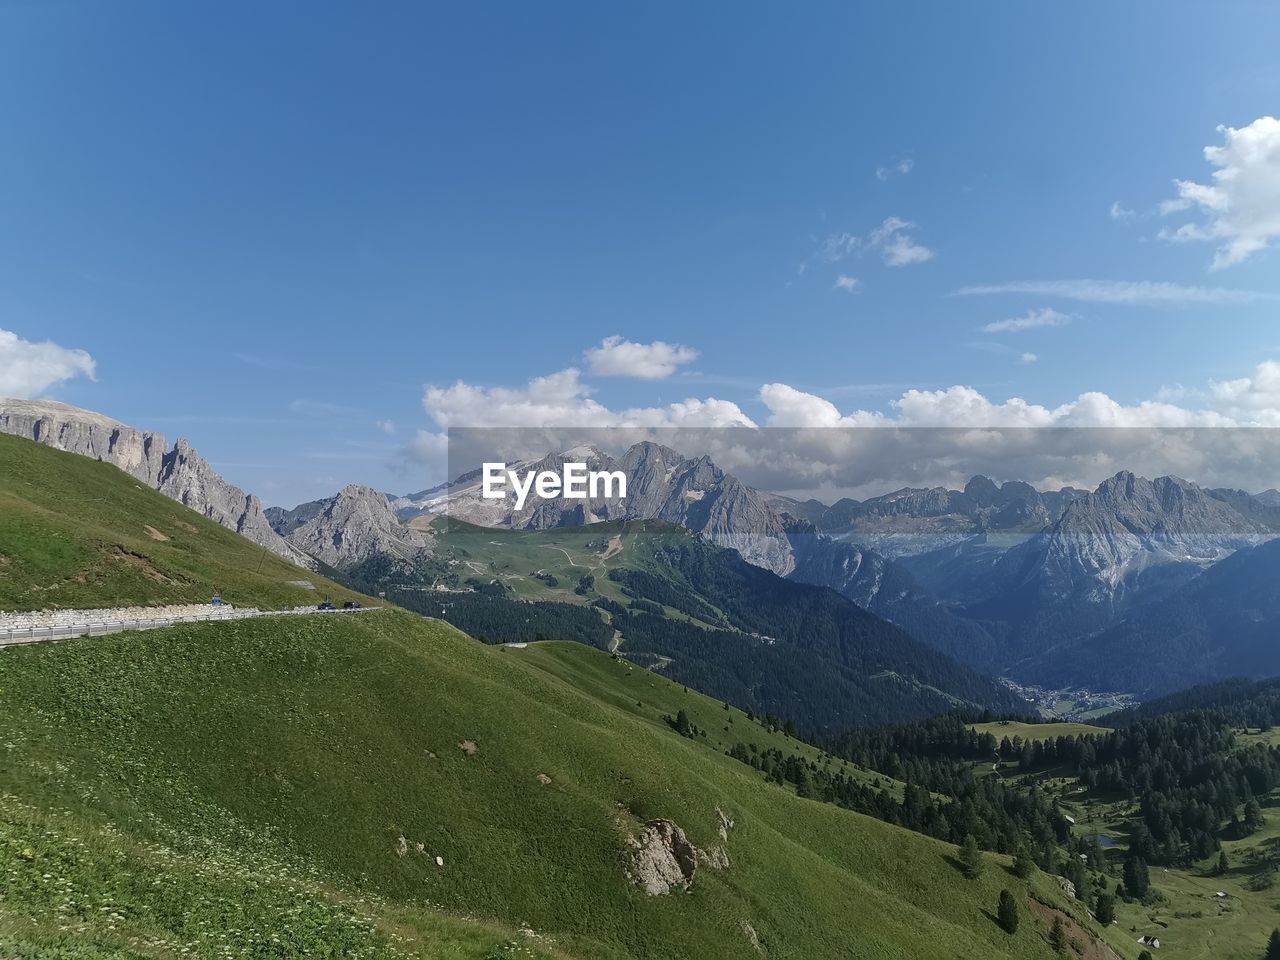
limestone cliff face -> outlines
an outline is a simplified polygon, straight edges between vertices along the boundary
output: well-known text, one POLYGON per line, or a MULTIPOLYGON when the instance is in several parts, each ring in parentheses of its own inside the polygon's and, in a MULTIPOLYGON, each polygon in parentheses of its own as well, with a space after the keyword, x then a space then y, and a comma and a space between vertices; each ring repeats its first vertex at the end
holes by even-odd
POLYGON ((6 399, 0 401, 0 432, 24 437, 58 449, 111 463, 150 486, 157 486, 167 445, 162 434, 139 431, 102 415, 56 402, 6 399))
POLYGON ((260 499, 227 482, 185 439, 179 439, 172 451, 166 454, 156 487, 161 492, 300 566, 311 568, 315 566, 314 560, 275 533, 266 517, 260 499))
POLYGON ((271 530, 259 499, 230 484, 183 438, 169 451, 163 434, 138 430, 103 415, 56 402, 6 399, 0 401, 0 432, 24 437, 55 448, 113 464, 158 491, 298 565, 313 568, 316 562, 271 530))

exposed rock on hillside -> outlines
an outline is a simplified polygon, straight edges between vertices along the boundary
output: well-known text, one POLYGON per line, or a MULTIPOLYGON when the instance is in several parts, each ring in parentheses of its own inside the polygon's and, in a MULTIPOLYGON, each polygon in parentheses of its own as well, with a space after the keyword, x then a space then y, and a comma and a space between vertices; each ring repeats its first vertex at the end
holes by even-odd
POLYGON ((58 449, 111 463, 147 485, 300 566, 314 568, 314 561, 271 530, 258 499, 226 481, 183 438, 169 451, 162 433, 141 431, 99 414, 56 402, 6 399, 0 401, 0 432, 21 436, 58 449))
POLYGON ((632 839, 633 853, 629 872, 631 879, 652 896, 667 894, 674 886, 687 890, 691 887, 697 866, 697 852, 680 827, 670 820, 656 819, 647 822, 640 837, 632 839))
POLYGON ((275 513, 278 530, 287 529, 302 510, 313 515, 287 533, 287 540, 299 549, 333 567, 356 563, 375 555, 388 555, 409 558, 424 548, 425 542, 421 534, 400 522, 385 495, 366 486, 350 485, 333 498, 313 504, 306 504, 294 511, 275 513))

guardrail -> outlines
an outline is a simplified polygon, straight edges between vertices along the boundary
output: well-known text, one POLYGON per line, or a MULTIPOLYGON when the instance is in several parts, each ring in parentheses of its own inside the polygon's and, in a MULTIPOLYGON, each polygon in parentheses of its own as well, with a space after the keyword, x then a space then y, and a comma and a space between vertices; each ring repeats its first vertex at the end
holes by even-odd
POLYGON ((91 622, 19 629, 0 630, 0 648, 39 642, 88 636, 98 636, 133 630, 147 630, 187 623, 233 621, 264 617, 346 614, 355 614, 380 610, 380 607, 322 610, 317 609, 260 611, 256 610, 235 611, 224 614, 213 614, 178 617, 91 622))

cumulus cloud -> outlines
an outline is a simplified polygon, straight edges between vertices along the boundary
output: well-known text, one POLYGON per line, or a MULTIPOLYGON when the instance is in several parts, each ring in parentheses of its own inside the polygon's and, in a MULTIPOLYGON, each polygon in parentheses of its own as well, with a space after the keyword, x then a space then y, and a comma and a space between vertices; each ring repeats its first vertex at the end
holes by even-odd
POLYGON ((990 322, 981 328, 983 332, 991 334, 1019 332, 1037 328, 1053 326, 1061 326, 1070 323, 1072 317, 1050 308, 1043 308, 1038 310, 1034 309, 1019 317, 990 322))
POLYGON ((378 420, 375 424, 378 429, 385 434, 390 435, 396 433, 396 428, 394 422, 390 420, 378 420))
POLYGON ((910 233, 917 228, 914 223, 892 215, 867 234, 834 233, 827 236, 821 244, 818 255, 823 260, 834 263, 854 255, 861 256, 870 253, 878 254, 886 265, 893 267, 901 267, 925 262, 934 258, 935 252, 917 242, 910 233))
POLYGON ((1196 208, 1203 218, 1161 232, 1161 238, 1173 242, 1205 241, 1217 244, 1211 267, 1216 270, 1237 264, 1266 249, 1275 238, 1280 237, 1280 120, 1264 115, 1243 128, 1217 127, 1224 140, 1222 145, 1204 147, 1204 157, 1215 169, 1208 184, 1187 180, 1175 180, 1177 196, 1161 205, 1161 212, 1168 214, 1196 208))
POLYGON ((1025 365, 1033 364, 1038 362, 1039 356, 1032 352, 1023 352, 1019 358, 1019 363, 1025 365))
MULTIPOLYGON (((1075 400, 1051 408, 1016 397, 994 402, 973 387, 957 385, 941 390, 908 390, 890 404, 891 414, 859 410, 841 417, 840 425, 869 425, 915 427, 956 427, 975 428, 998 427, 1184 427, 1237 425, 1235 421, 1215 410, 1196 411, 1153 400, 1126 406, 1099 392, 1083 392, 1075 400)), ((816 418, 809 423, 796 423, 791 415, 792 425, 820 426, 832 425, 829 416, 816 418)), ((804 408, 802 398, 792 396, 785 411, 789 414, 804 408)), ((762 389, 760 398, 773 414, 772 397, 762 389)), ((772 415, 767 423, 776 425, 772 415)))
POLYGON ((766 412, 758 424, 733 402, 714 398, 689 398, 669 405, 615 409, 598 401, 572 368, 512 388, 463 384, 426 387, 422 401, 436 428, 420 431, 402 451, 405 464, 429 465, 438 478, 458 475, 481 462, 473 454, 483 448, 511 461, 590 442, 616 452, 641 439, 657 440, 693 457, 704 453, 751 485, 794 495, 867 496, 904 486, 961 485, 973 473, 1031 482, 1042 488, 1070 484, 1087 487, 1123 468, 1150 476, 1172 473, 1207 484, 1265 489, 1280 470, 1280 443, 1271 429, 1220 429, 1280 426, 1280 361, 1266 361, 1244 377, 1211 383, 1202 390, 1163 390, 1151 399, 1127 404, 1094 390, 1054 406, 1019 396, 994 397, 970 385, 905 390, 883 408, 843 410, 829 398, 779 381, 762 385, 755 399, 766 412))
POLYGON ((1070 280, 1015 281, 960 287, 954 294, 963 296, 1005 294, 1022 294, 1059 297, 1085 302, 1157 306, 1214 303, 1247 303, 1278 298, 1275 294, 1239 289, 1185 285, 1167 282, 1139 281, 1116 281, 1080 279, 1070 280))
POLYGON ((876 423, 878 415, 868 415, 868 419, 860 423, 855 418, 842 415, 834 403, 824 398, 802 391, 784 383, 769 383, 760 387, 759 398, 769 410, 768 426, 776 427, 824 428, 839 427, 870 426, 876 423))
POLYGON ((27 399, 38 397, 51 388, 79 376, 95 379, 96 363, 85 350, 64 348, 52 342, 34 342, 23 339, 11 331, 0 329, 0 397, 27 399))
POLYGON ((658 341, 646 344, 629 341, 619 336, 612 336, 604 339, 599 346, 587 350, 585 356, 591 373, 598 376, 622 376, 643 379, 663 379, 672 375, 679 366, 692 362, 698 355, 697 351, 685 346, 658 341))
POLYGON ((1269 360, 1258 364, 1251 376, 1211 383, 1209 393, 1213 406, 1226 416, 1234 420, 1270 426, 1280 426, 1280 362, 1269 360))
POLYGON ((424 390, 423 407, 440 427, 662 427, 694 425, 701 427, 755 426, 736 404, 714 398, 700 399, 693 398, 659 407, 642 407, 613 411, 591 398, 592 389, 582 382, 578 369, 568 368, 551 375, 532 379, 523 387, 480 387, 459 381, 450 387, 429 386, 424 390))
POLYGON ((851 276, 842 274, 837 277, 832 289, 853 293, 857 292, 861 286, 861 281, 851 276))

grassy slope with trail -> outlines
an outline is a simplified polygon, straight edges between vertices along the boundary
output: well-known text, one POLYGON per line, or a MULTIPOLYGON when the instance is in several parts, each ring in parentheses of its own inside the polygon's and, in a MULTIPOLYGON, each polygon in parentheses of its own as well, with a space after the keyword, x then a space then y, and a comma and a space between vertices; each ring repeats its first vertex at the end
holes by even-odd
MULTIPOLYGON (((1003 934, 991 917, 1000 888, 1025 889, 992 857, 979 881, 964 880, 953 864, 954 848, 773 786, 708 744, 680 737, 654 716, 687 696, 659 677, 628 711, 638 675, 584 647, 513 650, 483 646, 444 625, 391 611, 354 618, 202 624, 17 650, 0 655, 0 724, 6 732, 0 775, 0 836, 10 871, 0 877, 0 944, 35 957, 176 955, 185 944, 197 955, 220 955, 224 943, 257 957, 290 956, 328 942, 352 956, 503 957, 530 946, 544 956, 731 959, 752 955, 745 924, 751 924, 769 958, 920 957, 1048 958, 1049 951, 1028 913, 1017 936, 1003 934), (672 818, 701 847, 725 846, 729 869, 700 868, 691 893, 648 898, 625 879, 627 840, 650 817, 672 818), (717 806, 736 821, 727 841, 719 839, 717 806), (509 930, 524 923, 548 940, 513 937, 509 930)), ((1048 877, 1035 880, 1040 896, 1061 900, 1048 877)), ((697 718, 724 708, 699 699, 690 706, 697 718)))
POLYGON ((418 611, 447 620, 483 639, 576 639, 604 649, 618 648, 623 656, 736 705, 782 716, 816 737, 853 726, 905 720, 961 706, 1015 710, 1019 701, 1002 686, 967 669, 831 590, 784 579, 744 562, 737 553, 704 543, 681 528, 655 521, 600 524, 543 531, 497 531, 438 517, 430 523, 438 563, 426 570, 384 572, 384 581, 352 579, 418 611), (557 623, 547 621, 554 603, 539 611, 511 599, 558 601, 557 623), (468 581, 484 584, 484 599, 463 593, 468 581), (611 611, 582 609, 589 602, 601 602, 611 611))
POLYGON ((736 742, 754 746, 761 752, 775 748, 784 756, 794 754, 839 771, 859 782, 886 786, 900 800, 903 784, 825 753, 812 745, 748 717, 746 713, 696 691, 670 681, 654 672, 584 650, 580 644, 556 641, 533 643, 526 648, 507 651, 525 663, 590 694, 600 702, 665 729, 670 727, 669 718, 684 710, 693 724, 704 732, 699 741, 719 753, 727 752, 736 742))
POLYGON ((207 602, 215 589, 236 606, 282 608, 315 603, 326 595, 339 601, 360 596, 323 577, 297 567, 248 540, 151 489, 114 466, 54 449, 17 437, 0 434, 0 610, 107 607, 207 602), (315 590, 301 588, 290 581, 309 581, 315 590))

